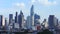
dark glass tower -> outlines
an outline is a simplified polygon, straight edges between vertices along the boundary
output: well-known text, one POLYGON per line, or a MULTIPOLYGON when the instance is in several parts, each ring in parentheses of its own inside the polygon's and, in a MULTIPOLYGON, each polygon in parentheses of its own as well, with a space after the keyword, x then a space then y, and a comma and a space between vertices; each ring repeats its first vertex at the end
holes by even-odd
POLYGON ((54 28, 54 15, 50 15, 48 19, 49 28, 52 29, 54 28))
POLYGON ((15 21, 16 24, 18 21, 18 12, 16 12, 15 21))
POLYGON ((48 19, 49 28, 51 29, 55 29, 56 28, 58 24, 58 20, 54 15, 50 15, 48 19))
POLYGON ((0 15, 0 26, 2 26, 2 23, 3 17, 4 16, 0 15))
POLYGON ((40 24, 39 19, 40 21, 40 16, 36 14, 34 16, 34 25, 40 24))
POLYGON ((24 20, 23 22, 24 16, 22 12, 21 10, 20 13, 18 17, 19 28, 20 27, 21 29, 23 24, 24 20))
POLYGON ((9 14, 9 24, 12 23, 13 18, 13 14, 9 14))

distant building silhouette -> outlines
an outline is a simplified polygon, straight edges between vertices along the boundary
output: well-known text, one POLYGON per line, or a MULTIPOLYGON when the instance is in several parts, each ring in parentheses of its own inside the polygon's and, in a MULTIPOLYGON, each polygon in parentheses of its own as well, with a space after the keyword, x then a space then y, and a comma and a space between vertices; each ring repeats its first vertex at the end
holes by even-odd
POLYGON ((58 20, 54 15, 50 15, 48 19, 49 28, 51 29, 55 29, 56 28, 58 24, 58 20))
POLYGON ((32 24, 30 21, 30 16, 27 16, 26 24, 26 28, 28 29, 32 29, 31 26, 32 28, 31 24, 32 24))
POLYGON ((34 5, 31 6, 30 14, 31 18, 30 17, 31 22, 30 20, 31 24, 31 27, 35 26, 34 25, 34 5))
POLYGON ((40 16, 36 14, 34 14, 34 25, 36 30, 40 29, 40 16))
POLYGON ((20 13, 18 17, 18 21, 20 29, 21 28, 23 28, 24 18, 24 16, 21 10, 20 13))
POLYGON ((36 14, 34 16, 34 25, 40 24, 40 16, 36 14))
POLYGON ((18 21, 18 12, 16 12, 15 19, 15 23, 19 22, 18 21))
POLYGON ((7 18, 5 18, 5 29, 7 30, 8 29, 7 18))
POLYGON ((4 29, 3 28, 5 25, 5 20, 3 16, 4 15, 0 15, 0 29, 4 29))
POLYGON ((2 26, 2 20, 3 16, 1 14, 0 16, 0 26, 2 26))
POLYGON ((9 24, 12 23, 13 18, 13 14, 9 14, 9 24))

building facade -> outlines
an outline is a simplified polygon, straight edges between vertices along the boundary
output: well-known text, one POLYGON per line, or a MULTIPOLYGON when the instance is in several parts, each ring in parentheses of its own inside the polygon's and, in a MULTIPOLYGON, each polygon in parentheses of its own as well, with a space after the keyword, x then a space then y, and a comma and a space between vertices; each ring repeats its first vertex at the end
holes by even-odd
POLYGON ((33 5, 31 6, 30 17, 31 17, 30 19, 32 30, 34 26, 34 6, 33 5))
POLYGON ((24 16, 21 10, 20 13, 18 17, 18 21, 20 29, 21 28, 23 28, 24 18, 24 16))
POLYGON ((19 22, 18 21, 18 12, 16 12, 15 19, 15 23, 19 22))
POLYGON ((12 23, 13 19, 13 14, 9 14, 9 24, 12 23))
POLYGON ((48 19, 49 28, 51 29, 55 29, 56 28, 58 24, 58 20, 54 15, 50 15, 48 19))

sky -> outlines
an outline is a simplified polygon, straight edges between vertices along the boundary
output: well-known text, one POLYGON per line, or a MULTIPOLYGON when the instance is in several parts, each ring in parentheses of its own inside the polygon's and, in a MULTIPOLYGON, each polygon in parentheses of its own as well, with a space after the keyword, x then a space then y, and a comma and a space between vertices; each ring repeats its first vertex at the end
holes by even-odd
POLYGON ((49 15, 55 15, 60 21, 60 0, 0 0, 0 15, 4 15, 3 16, 8 18, 9 16, 9 14, 13 14, 15 17, 15 12, 17 11, 19 15, 21 9, 23 13, 25 17, 26 20, 26 17, 30 15, 30 9, 33 4, 34 6, 34 13, 38 14, 38 16, 39 14, 42 21, 44 18, 48 19, 49 15))

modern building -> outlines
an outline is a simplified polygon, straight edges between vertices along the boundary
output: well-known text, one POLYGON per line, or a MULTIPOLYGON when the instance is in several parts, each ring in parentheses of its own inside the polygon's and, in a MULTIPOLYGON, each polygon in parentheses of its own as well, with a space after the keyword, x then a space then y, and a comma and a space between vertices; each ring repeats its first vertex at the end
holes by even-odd
POLYGON ((48 19, 49 30, 50 29, 55 29, 56 28, 58 24, 58 20, 54 15, 50 15, 48 19))
POLYGON ((19 16, 18 14, 18 19, 19 27, 22 28, 23 28, 24 18, 23 12, 21 10, 19 16))
POLYGON ((40 24, 40 16, 36 14, 34 16, 34 25, 40 24))
POLYGON ((32 28, 31 24, 32 24, 30 21, 30 16, 27 16, 26 24, 26 28, 28 29, 32 29, 31 26, 32 28))
POLYGON ((8 25, 7 18, 5 18, 5 30, 8 30, 8 25))
POLYGON ((3 28, 5 25, 5 20, 3 16, 4 15, 0 15, 0 29, 4 29, 3 28))
POLYGON ((9 14, 9 24, 12 23, 13 19, 13 14, 9 14))
POLYGON ((36 29, 36 30, 40 28, 40 16, 36 14, 34 14, 34 25, 36 29))
POLYGON ((4 18, 3 15, 0 15, 0 26, 4 26, 5 24, 4 18))
POLYGON ((15 19, 15 23, 19 22, 18 21, 18 12, 16 12, 15 19))
POLYGON ((44 19, 42 23, 43 30, 44 29, 48 29, 48 23, 46 19, 44 19))
POLYGON ((54 18, 55 16, 54 15, 50 15, 48 19, 49 29, 53 29, 54 27, 54 18))
MULTIPOLYGON (((34 5, 31 6, 30 16, 31 18, 30 17, 31 26, 34 27, 34 5)), ((32 27, 32 29, 33 29, 33 28, 32 27)))

